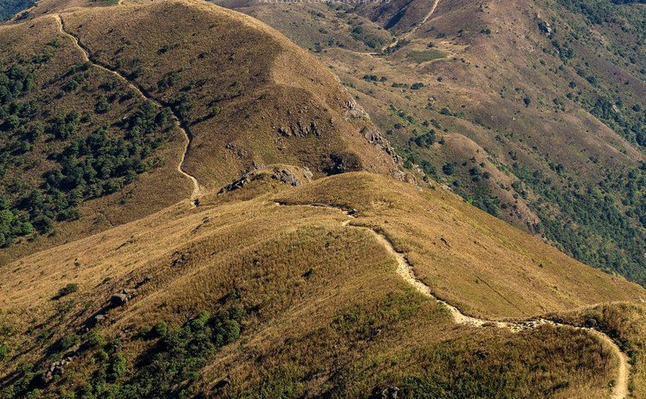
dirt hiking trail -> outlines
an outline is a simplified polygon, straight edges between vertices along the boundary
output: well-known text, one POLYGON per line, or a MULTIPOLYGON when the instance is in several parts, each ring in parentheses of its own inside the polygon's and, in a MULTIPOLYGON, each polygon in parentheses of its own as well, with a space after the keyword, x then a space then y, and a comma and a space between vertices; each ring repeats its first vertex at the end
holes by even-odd
MULTIPOLYGON (((96 60, 88 49, 82 44, 77 36, 65 30, 65 23, 61 15, 53 15, 57 22, 59 33, 70 38, 73 44, 81 53, 85 61, 92 64, 95 67, 113 75, 122 81, 132 89, 142 98, 153 103, 160 108, 164 108, 164 105, 146 93, 144 89, 133 81, 128 79, 118 71, 96 60)), ((184 170, 184 164, 186 155, 189 151, 192 140, 190 135, 181 120, 172 108, 166 107, 171 110, 173 122, 177 129, 182 133, 184 140, 184 146, 177 167, 177 171, 192 182, 193 188, 190 199, 193 206, 197 206, 199 197, 202 193, 202 189, 195 177, 184 170)))
POLYGON ((497 328, 506 329, 514 333, 522 331, 532 330, 547 325, 559 328, 565 328, 582 331, 592 334, 611 350, 615 355, 619 363, 614 385, 611 394, 611 399, 624 399, 629 397, 629 390, 630 368, 627 355, 619 347, 616 342, 604 333, 593 328, 575 326, 542 318, 514 321, 507 321, 483 319, 465 315, 456 307, 436 297, 429 286, 417 278, 411 265, 403 253, 397 251, 388 237, 373 228, 350 223, 357 219, 357 210, 348 211, 335 206, 324 204, 288 204, 280 202, 273 202, 278 206, 298 206, 333 209, 342 212, 348 219, 341 222, 342 226, 362 230, 371 234, 375 239, 397 262, 397 274, 416 290, 423 295, 435 301, 446 308, 450 313, 455 323, 477 328, 497 328))

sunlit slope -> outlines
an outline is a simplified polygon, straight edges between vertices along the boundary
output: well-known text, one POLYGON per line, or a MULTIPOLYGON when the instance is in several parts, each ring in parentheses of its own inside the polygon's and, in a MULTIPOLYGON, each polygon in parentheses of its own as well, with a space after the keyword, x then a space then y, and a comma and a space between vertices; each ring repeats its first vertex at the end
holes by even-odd
POLYGON ((287 163, 309 168, 315 178, 331 174, 361 170, 402 177, 393 150, 367 116, 327 70, 277 32, 250 17, 201 2, 164 2, 135 6, 118 5, 67 9, 64 3, 42 3, 25 18, 0 26, 0 60, 2 74, 17 68, 32 79, 29 84, 11 81, 6 87, 22 86, 6 101, 5 88, 2 95, 0 172, 4 180, 0 195, 16 218, 25 218, 33 225, 0 237, 0 264, 37 249, 63 243, 145 216, 184 199, 194 177, 194 193, 216 189, 248 171, 275 163, 287 163))
POLYGON ((409 259, 416 271, 438 296, 458 305, 469 313, 497 316, 526 316, 544 312, 550 309, 565 309, 603 301, 636 299, 644 291, 635 284, 626 282, 622 277, 608 275, 571 259, 536 237, 532 237, 473 207, 453 194, 441 189, 419 191, 413 186, 405 184, 394 184, 375 176, 366 174, 353 174, 325 180, 295 190, 293 194, 285 194, 283 200, 292 203, 330 203, 358 209, 361 216, 356 222, 381 229, 409 259))
MULTIPOLYGON (((604 397, 616 363, 610 353, 586 333, 548 327, 516 334, 508 331, 457 326, 441 306, 417 294, 397 273, 393 258, 369 231, 355 226, 370 226, 390 238, 439 297, 451 301, 466 313, 506 317, 561 311, 598 302, 635 299, 644 293, 640 287, 575 262, 546 245, 480 211, 441 189, 420 191, 417 187, 368 173, 352 173, 327 178, 295 188, 286 188, 268 175, 238 191, 205 198, 197 209, 183 203, 148 217, 72 243, 26 257, 0 270, 0 305, 3 323, 27 334, 13 334, 3 338, 12 348, 12 365, 23 358, 45 365, 52 349, 44 350, 62 337, 92 324, 97 313, 108 317, 93 328, 104 335, 123 337, 123 353, 131 359, 152 343, 138 332, 163 320, 175 327, 204 309, 215 312, 233 302, 245 308, 241 342, 223 347, 200 373, 207 388, 230 373, 229 398, 252 392, 273 378, 315 392, 330 391, 344 398, 404 378, 422 365, 450 381, 474 372, 461 367, 438 370, 432 356, 466 357, 485 374, 512 381, 505 389, 534 396, 548 392, 550 387, 567 380, 567 386, 553 388, 567 397, 583 391, 590 397, 604 397), (107 299, 126 288, 132 298, 125 307, 109 308, 107 299), (372 359, 395 361, 400 365, 384 368, 364 364, 359 353, 366 351, 372 359), (547 374, 534 374, 530 367, 538 361, 551 371, 547 374), (57 299, 66 284, 76 284, 79 290, 57 299), (497 363, 502 361, 516 365, 501 375, 497 363), (567 371, 575 361, 581 371, 575 377, 567 371), (337 206, 356 215, 347 225, 348 218, 337 206), (245 197, 245 191, 268 193, 245 197), (477 357, 483 349, 492 356, 477 357), (438 341, 449 339, 448 348, 438 341), (33 346, 37 335, 45 336, 33 346), (405 348, 418 348, 417 355, 405 348), (355 376, 350 382, 341 375, 355 376), (377 373, 368 377, 366 369, 377 373)), ((89 378, 94 366, 81 366, 93 356, 86 350, 76 355, 71 374, 55 386, 59 387, 89 378)), ((484 389, 496 389, 486 379, 472 382, 484 389)))
POLYGON ((396 173, 396 168, 390 156, 376 143, 373 126, 367 116, 341 88, 335 77, 305 52, 291 43, 279 33, 258 21, 241 14, 201 2, 161 2, 143 6, 97 8, 66 12, 62 16, 69 31, 76 35, 97 61, 115 68, 141 86, 144 91, 170 107, 177 113, 193 139, 186 160, 186 168, 207 187, 218 187, 256 167, 276 163, 285 163, 309 167, 317 176, 345 171, 364 170, 387 174, 396 173))

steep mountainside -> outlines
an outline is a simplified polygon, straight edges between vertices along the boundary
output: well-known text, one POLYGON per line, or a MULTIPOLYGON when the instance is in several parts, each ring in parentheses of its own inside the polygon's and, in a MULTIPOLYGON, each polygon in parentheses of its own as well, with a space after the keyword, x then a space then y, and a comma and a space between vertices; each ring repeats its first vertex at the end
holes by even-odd
MULTIPOLYGON (((337 29, 338 40, 357 41, 346 48, 320 53, 342 76, 352 95, 345 91, 334 75, 272 28, 248 16, 196 0, 115 3, 78 0, 44 0, 18 19, 0 26, 0 232, 3 237, 0 268, 0 399, 33 398, 272 398, 618 398, 639 397, 646 389, 643 337, 646 289, 622 277, 592 268, 564 254, 550 244, 474 207, 442 184, 416 178, 431 170, 435 155, 456 157, 470 150, 477 159, 468 161, 493 188, 520 187, 513 168, 495 160, 495 152, 467 134, 476 124, 468 117, 422 107, 403 108, 431 87, 385 88, 381 79, 370 74, 351 85, 351 70, 375 61, 372 74, 401 69, 404 46, 364 16, 353 16, 347 31, 337 29), (403 129, 430 129, 407 140, 392 132, 401 152, 411 158, 413 145, 430 158, 418 171, 410 158, 403 162, 356 100, 375 110, 379 123, 394 117, 403 129), (390 42, 389 57, 370 54, 390 42), (412 112, 439 116, 426 122, 412 112)), ((540 219, 539 194, 527 188, 526 198, 504 197, 516 206, 510 217, 517 222, 540 219)), ((609 128, 597 133, 616 144, 617 165, 636 164, 641 154, 609 128)), ((341 6, 329 20, 323 5, 311 17, 336 28, 348 10, 341 6)), ((312 32, 290 15, 305 41, 312 32)), ((454 175, 464 166, 451 163, 443 173, 454 175)), ((410 65, 401 70, 415 77, 421 67, 410 65)), ((588 115, 591 125, 604 126, 588 115)), ((538 116, 523 106, 520 112, 538 116)), ((483 123, 477 131, 486 137, 483 123)))
POLYGON ((573 261, 549 246, 473 208, 445 190, 418 190, 412 185, 369 174, 344 174, 292 188, 275 179, 278 167, 253 176, 241 189, 203 198, 198 209, 183 203, 141 220, 18 261, 1 269, 4 339, 10 351, 3 386, 13 387, 16 397, 36 388, 50 396, 73 392, 90 397, 161 397, 180 391, 189 396, 206 389, 223 397, 345 397, 366 397, 373 389, 396 384, 410 397, 444 392, 460 398, 478 392, 539 397, 607 397, 609 379, 616 379, 617 359, 608 346, 588 332, 556 324, 535 328, 529 323, 515 333, 506 327, 488 329, 468 320, 455 326, 445 306, 417 293, 401 273, 400 254, 434 295, 457 305, 466 313, 492 319, 512 317, 522 318, 613 300, 636 300, 645 293, 640 287, 573 261), (60 358, 71 358, 50 374, 47 369, 60 358), (34 367, 15 368, 25 361, 34 367), (576 376, 569 371, 576 361, 576 376), (500 362, 509 365, 501 373, 500 362))
MULTIPOLYGON (((281 36, 245 16, 201 4, 161 3, 146 7, 107 7, 58 13, 3 27, 3 60, 5 80, 2 115, 2 172, 7 183, 0 188, 7 217, 3 227, 1 246, 10 246, 17 239, 62 230, 61 234, 42 244, 74 238, 143 216, 183 199, 190 184, 182 174, 197 177, 204 189, 218 188, 249 170, 273 163, 285 162, 309 168, 315 177, 360 169, 400 176, 392 150, 366 115, 340 87, 335 78, 281 36), (79 219, 76 223, 54 224, 58 221, 79 219), (172 174, 181 160, 181 173, 172 174)), ((14 245, 5 257, 24 249, 14 245)), ((42 10, 48 4, 42 3, 35 9, 42 10)))
POLYGON ((324 21, 344 17, 337 31, 354 31, 357 17, 372 20, 362 23, 366 31, 383 28, 399 38, 393 43, 367 52, 331 42, 318 51, 320 58, 332 68, 387 135, 410 168, 418 164, 429 177, 443 182, 473 204, 528 231, 542 235, 573 256, 591 265, 620 273, 642 283, 646 282, 644 200, 646 181, 644 149, 646 133, 646 75, 644 49, 646 6, 639 2, 589 1, 585 0, 495 1, 441 0, 437 2, 426 1, 370 3, 354 7, 339 5, 323 7, 305 4, 223 3, 259 17, 298 42, 303 28, 285 21, 309 18, 314 8, 322 15, 310 21, 312 31, 324 21))

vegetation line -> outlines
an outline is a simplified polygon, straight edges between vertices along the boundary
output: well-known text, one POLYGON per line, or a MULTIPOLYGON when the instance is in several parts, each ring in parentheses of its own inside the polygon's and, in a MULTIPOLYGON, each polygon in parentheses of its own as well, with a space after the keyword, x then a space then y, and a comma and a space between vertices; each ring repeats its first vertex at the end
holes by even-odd
POLYGON ((61 15, 54 15, 57 22, 59 32, 71 39, 74 46, 82 53, 84 60, 92 65, 109 73, 121 80, 136 92, 140 96, 145 99, 152 102, 161 108, 166 107, 170 109, 175 125, 182 133, 184 137, 184 147, 176 170, 191 181, 193 185, 193 190, 190 198, 191 202, 194 206, 198 203, 198 198, 201 194, 202 190, 196 178, 192 175, 185 171, 184 166, 185 158, 190 148, 192 141, 192 135, 189 128, 182 121, 174 110, 169 106, 160 101, 155 99, 145 91, 146 90, 135 82, 127 78, 119 72, 107 65, 100 62, 93 57, 91 52, 83 45, 78 36, 68 32, 65 28, 65 23, 61 15))
POLYGON ((280 206, 303 206, 320 208, 325 207, 341 211, 349 219, 342 222, 343 226, 367 231, 378 241, 397 262, 397 272, 406 282, 414 287, 417 291, 448 309, 453 318, 455 323, 480 328, 500 328, 515 332, 531 330, 547 325, 559 328, 567 328, 586 332, 593 335, 613 351, 619 362, 616 380, 612 390, 612 399, 626 399, 629 394, 629 369, 628 356, 622 351, 615 341, 606 334, 593 328, 575 326, 561 322, 541 318, 513 321, 491 320, 478 318, 466 315, 455 306, 435 296, 429 286, 417 278, 411 265, 403 253, 397 251, 388 237, 374 228, 350 224, 355 215, 339 207, 319 203, 310 205, 292 204, 281 202, 274 202, 280 206))

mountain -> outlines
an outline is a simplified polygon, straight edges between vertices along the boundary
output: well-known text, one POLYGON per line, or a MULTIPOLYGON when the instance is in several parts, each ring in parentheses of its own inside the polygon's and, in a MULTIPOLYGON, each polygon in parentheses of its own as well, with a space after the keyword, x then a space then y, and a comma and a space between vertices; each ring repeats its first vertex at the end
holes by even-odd
MULTIPOLYGON (((518 398, 637 398, 646 395, 644 288, 620 275, 588 266, 562 252, 534 230, 547 223, 540 203, 559 220, 570 216, 516 175, 521 165, 545 164, 524 146, 526 136, 484 143, 491 128, 475 122, 480 102, 492 99, 484 80, 474 89, 447 74, 461 72, 461 80, 488 77, 490 46, 480 47, 478 66, 460 71, 435 59, 441 50, 420 44, 437 15, 467 16, 483 10, 468 2, 416 4, 350 8, 339 5, 286 5, 284 10, 248 3, 229 4, 261 18, 290 21, 284 34, 247 15, 198 0, 130 1, 44 0, 0 27, 0 274, 0 398, 518 398), (468 197, 480 186, 511 204, 497 217, 477 208, 486 197, 468 197), (518 167, 496 160, 497 154, 518 148, 518 167), (444 79, 420 80, 426 68, 445 68, 444 79), (469 176, 470 184, 462 186, 442 176, 469 176), (317 35, 333 35, 335 48, 327 48, 317 35), (471 101, 466 108, 446 105, 458 98, 471 101), (432 88, 452 85, 432 95, 432 88)), ((599 162, 615 172, 627 165, 638 167, 641 154, 632 142, 579 109, 570 111, 573 129, 584 116, 604 142, 585 144, 599 151, 599 162)), ((513 117, 550 126, 544 105, 521 101, 513 117)), ((613 214, 597 209, 606 229, 614 227, 613 214)), ((450 44, 469 58, 477 45, 450 44)), ((571 187, 555 179, 556 192, 569 195, 571 187)), ((488 105, 498 107, 519 100, 502 97, 488 105)), ((469 36, 493 41, 494 30, 469 36)), ((581 169, 576 178, 594 180, 588 169, 581 169)), ((563 180, 569 165, 553 170, 563 180)))
MULTIPOLYGON (((59 236, 37 242, 48 245, 79 237, 150 214, 184 198, 191 185, 181 174, 173 173, 184 150, 182 141, 190 140, 182 160, 181 171, 196 177, 204 190, 218 188, 250 170, 280 161, 309 168, 315 177, 352 170, 363 170, 404 176, 396 169, 397 158, 361 108, 341 90, 333 75, 313 65, 309 56, 266 27, 254 28, 256 22, 238 15, 242 24, 236 32, 198 7, 186 9, 183 2, 115 12, 114 8, 103 7, 58 14, 48 14, 27 23, 3 26, 4 63, 11 66, 6 75, 10 92, 4 98, 3 143, 3 209, 10 212, 0 244, 8 245, 21 238, 25 245, 13 245, 10 251, 27 251, 38 246, 27 243, 35 232, 45 236, 60 228, 59 236), (163 14, 190 14, 193 28, 220 32, 216 41, 208 35, 183 37, 178 32, 186 28, 163 14), (136 24, 125 20, 152 20, 159 34, 156 41, 136 24), (61 227, 54 221, 78 220, 61 227), (273 46, 258 46, 269 41, 273 46)), ((207 8, 207 12, 227 12, 207 8)))
POLYGON ((541 235, 575 258, 605 270, 617 272, 643 284, 645 280, 644 181, 646 133, 646 64, 644 47, 646 8, 642 2, 620 2, 583 0, 513 1, 420 1, 397 1, 351 5, 272 4, 265 2, 218 2, 266 21, 299 44, 312 49, 335 72, 382 129, 411 169, 417 164, 432 179, 442 181, 469 202, 533 234, 541 235), (386 32, 396 39, 370 50, 360 50, 346 42, 361 42, 361 32, 386 32), (302 39, 304 29, 312 33, 321 27, 339 37, 344 31, 349 38, 343 43, 323 37, 316 49, 302 39))

